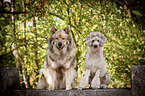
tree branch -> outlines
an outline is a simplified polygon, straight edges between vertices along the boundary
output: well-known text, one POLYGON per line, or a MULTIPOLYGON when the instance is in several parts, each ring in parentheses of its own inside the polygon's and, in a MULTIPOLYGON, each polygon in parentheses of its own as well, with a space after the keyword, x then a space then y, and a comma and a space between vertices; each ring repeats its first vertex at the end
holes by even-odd
POLYGON ((51 12, 48 12, 49 14, 57 17, 63 20, 65 19, 59 15, 55 14, 51 12))
MULTIPOLYGON (((5 54, 0 55, 0 57, 7 55, 21 47, 26 46, 23 44, 19 44, 21 45, 17 46, 8 52, 4 53, 5 54)), ((41 46, 43 45, 41 44, 37 44, 37 46, 41 47, 43 49, 47 49, 41 46)), ((29 43, 26 45, 36 45, 34 43, 29 43)), ((43 43, 44 43, 44 42, 43 41, 43 43)), ((46 41, 46 43, 47 43, 47 42, 46 41)))
MULTIPOLYGON (((80 34, 85 38, 79 29, 70 23, 68 24, 71 26, 75 29, 76 29, 77 33, 78 31, 79 33, 80 34)), ((57 17, 63 20, 65 19, 61 16, 51 12, 49 12, 49 14, 57 17)))

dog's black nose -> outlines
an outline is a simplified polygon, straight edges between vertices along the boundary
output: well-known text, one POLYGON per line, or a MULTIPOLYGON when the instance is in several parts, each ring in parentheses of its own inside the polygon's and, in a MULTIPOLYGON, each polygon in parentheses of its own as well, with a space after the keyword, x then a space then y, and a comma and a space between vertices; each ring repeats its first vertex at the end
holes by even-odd
POLYGON ((97 45, 94 45, 94 48, 97 48, 97 45))
POLYGON ((62 43, 60 42, 58 42, 58 46, 61 47, 62 45, 62 43))

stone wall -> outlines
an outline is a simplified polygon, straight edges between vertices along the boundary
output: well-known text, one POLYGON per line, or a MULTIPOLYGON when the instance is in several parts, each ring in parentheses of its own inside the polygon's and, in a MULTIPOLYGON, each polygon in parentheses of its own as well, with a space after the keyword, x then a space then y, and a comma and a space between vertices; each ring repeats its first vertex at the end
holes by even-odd
POLYGON ((131 76, 132 82, 131 80, 132 86, 131 90, 132 88, 132 96, 145 96, 145 65, 141 65, 139 66, 132 66, 131 73, 132 71, 132 76, 131 74, 132 78, 131 76))
POLYGON ((16 68, 8 68, 10 67, 0 69, 0 88, 2 96, 145 96, 145 65, 140 65, 138 66, 132 66, 131 73, 132 71, 132 77, 131 75, 132 83, 132 88, 130 89, 95 89, 97 90, 90 89, 80 90, 76 89, 70 90, 53 90, 51 91, 47 90, 29 89, 18 89, 19 87, 20 82, 19 81, 19 76, 18 69, 16 68))
POLYGON ((14 88, 18 87, 20 83, 19 78, 19 73, 17 68, 15 67, 8 67, 4 68, 1 68, 0 71, 0 90, 5 90, 14 88))

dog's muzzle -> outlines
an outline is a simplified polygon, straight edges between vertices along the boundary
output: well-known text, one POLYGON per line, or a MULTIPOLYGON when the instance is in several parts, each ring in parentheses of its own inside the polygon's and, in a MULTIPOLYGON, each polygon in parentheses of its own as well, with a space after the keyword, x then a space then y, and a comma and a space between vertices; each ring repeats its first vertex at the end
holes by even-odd
POLYGON ((58 42, 57 47, 59 50, 63 49, 63 45, 62 42, 58 42))
POLYGON ((98 50, 98 45, 94 45, 94 49, 97 50, 98 50))
POLYGON ((94 48, 97 48, 98 46, 99 45, 94 45, 94 48))

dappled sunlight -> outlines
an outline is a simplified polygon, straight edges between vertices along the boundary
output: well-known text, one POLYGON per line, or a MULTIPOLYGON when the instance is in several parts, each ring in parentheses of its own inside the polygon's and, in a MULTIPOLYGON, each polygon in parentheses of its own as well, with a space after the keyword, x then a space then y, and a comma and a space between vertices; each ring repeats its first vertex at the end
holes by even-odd
MULTIPOLYGON (((75 51, 75 55, 77 62, 77 66, 76 68, 77 72, 77 76, 76 81, 78 86, 81 79, 85 73, 85 58, 87 53, 88 47, 85 40, 89 33, 97 31, 101 32, 107 39, 107 40, 103 48, 103 52, 104 56, 107 66, 107 70, 111 77, 111 81, 108 88, 124 88, 131 87, 131 65, 143 65, 145 60, 144 56, 145 50, 144 51, 145 46, 144 44, 145 32, 131 19, 126 7, 122 7, 118 8, 116 4, 110 1, 106 0, 102 1, 103 2, 97 1, 92 1, 88 2, 84 1, 72 1, 72 0, 68 2, 63 0, 49 2, 52 0, 46 0, 43 9, 39 5, 39 0, 37 0, 34 2, 29 2, 26 0, 28 5, 26 5, 26 9, 27 13, 26 16, 23 14, 15 15, 15 34, 12 34, 11 25, 8 20, 12 20, 11 18, 12 14, 3 14, 0 18, 3 22, 2 26, 0 30, 1 41, 0 48, 0 55, 8 54, 2 61, 3 65, 0 65, 0 67, 13 66, 17 66, 20 70, 21 84, 25 86, 23 69, 26 73, 26 81, 30 88, 35 88, 39 78, 40 68, 42 68, 44 63, 45 57, 47 55, 48 41, 49 36, 51 27, 54 26, 58 29, 63 29, 67 26, 69 26, 71 30, 72 35, 74 42, 75 51), (18 50, 18 53, 22 60, 20 58, 16 58, 12 53, 15 49, 18 50), (14 50, 12 47, 13 42, 17 44, 17 46, 14 50), (39 7, 40 9, 35 12, 32 11, 39 7), (31 18, 35 16, 35 20, 31 18), (24 27, 24 20, 26 24, 24 27), (24 62, 24 68, 22 66, 24 62), (36 29, 36 32, 33 31, 36 29), (15 35, 15 38, 12 36, 15 35), (5 60, 9 59, 9 61, 5 60), (44 11, 45 13, 41 12, 44 11)), ((18 1, 14 1, 19 5, 19 7, 23 9, 22 0, 18 1)), ((14 10, 18 11, 18 5, 14 10)), ((136 15, 137 14, 142 15, 134 11, 136 15)))

